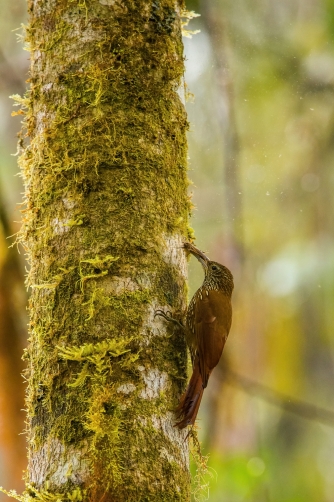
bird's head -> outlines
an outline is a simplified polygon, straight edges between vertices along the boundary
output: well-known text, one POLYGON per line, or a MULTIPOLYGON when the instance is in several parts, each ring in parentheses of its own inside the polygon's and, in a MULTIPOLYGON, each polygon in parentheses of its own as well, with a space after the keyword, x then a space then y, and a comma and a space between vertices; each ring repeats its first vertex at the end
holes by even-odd
POLYGON ((231 294, 234 286, 233 282, 233 278, 232 274, 228 268, 223 265, 211 260, 204 260, 200 257, 196 257, 202 265, 205 275, 204 282, 203 284, 211 289, 223 289, 227 293, 231 294))
POLYGON ((186 243, 184 247, 192 254, 196 257, 201 264, 203 268, 205 275, 203 285, 209 289, 220 289, 224 290, 227 294, 231 295, 234 287, 233 278, 232 274, 228 268, 223 265, 209 259, 204 253, 199 250, 192 244, 186 243))

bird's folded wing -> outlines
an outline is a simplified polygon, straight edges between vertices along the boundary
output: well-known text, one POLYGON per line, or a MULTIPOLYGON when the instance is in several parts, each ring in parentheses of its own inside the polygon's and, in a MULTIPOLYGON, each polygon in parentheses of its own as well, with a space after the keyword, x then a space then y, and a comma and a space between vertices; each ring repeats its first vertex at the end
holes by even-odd
POLYGON ((203 387, 207 386, 208 379, 213 369, 219 362, 231 324, 230 320, 231 316, 231 304, 229 298, 220 292, 216 291, 208 291, 208 294, 204 296, 196 302, 195 321, 195 328, 198 356, 203 383, 203 387))

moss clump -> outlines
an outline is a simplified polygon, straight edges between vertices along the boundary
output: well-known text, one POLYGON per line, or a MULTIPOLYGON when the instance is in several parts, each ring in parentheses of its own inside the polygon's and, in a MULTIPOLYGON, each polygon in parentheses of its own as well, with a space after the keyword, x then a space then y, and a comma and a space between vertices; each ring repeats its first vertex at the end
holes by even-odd
POLYGON ((0 491, 8 496, 17 500, 20 502, 32 502, 38 500, 41 502, 55 502, 59 501, 70 502, 81 502, 85 500, 87 491, 81 489, 77 487, 71 491, 64 493, 55 493, 48 490, 44 490, 40 491, 35 488, 31 483, 27 483, 26 490, 22 495, 17 494, 15 490, 8 491, 0 487, 0 491))

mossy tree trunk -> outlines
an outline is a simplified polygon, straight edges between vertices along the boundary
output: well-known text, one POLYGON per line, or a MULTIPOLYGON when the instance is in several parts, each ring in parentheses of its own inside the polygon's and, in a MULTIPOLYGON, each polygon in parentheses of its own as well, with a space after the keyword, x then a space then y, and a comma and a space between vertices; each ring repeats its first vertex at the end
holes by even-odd
POLYGON ((181 245, 187 234, 188 201, 186 167, 186 114, 178 93, 184 69, 180 22, 182 1, 166 0, 28 0, 30 18, 27 32, 31 61, 30 92, 21 102, 27 107, 25 123, 30 144, 22 145, 20 161, 26 185, 26 206, 22 236, 31 265, 27 283, 32 289, 30 304, 30 345, 26 354, 28 362, 28 393, 27 397, 29 458, 27 478, 29 494, 47 500, 90 500, 126 502, 189 500, 188 450, 185 432, 173 427, 173 409, 184 383, 186 372, 186 348, 182 334, 153 316, 157 307, 181 313, 185 306, 186 284, 186 262, 181 245))

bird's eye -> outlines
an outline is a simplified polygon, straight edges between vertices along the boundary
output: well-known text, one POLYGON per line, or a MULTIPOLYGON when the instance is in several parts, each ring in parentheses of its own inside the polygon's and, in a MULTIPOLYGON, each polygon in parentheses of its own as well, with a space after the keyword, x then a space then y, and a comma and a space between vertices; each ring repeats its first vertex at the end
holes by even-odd
POLYGON ((213 270, 218 270, 218 267, 216 265, 212 265, 211 268, 213 270))

